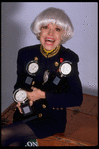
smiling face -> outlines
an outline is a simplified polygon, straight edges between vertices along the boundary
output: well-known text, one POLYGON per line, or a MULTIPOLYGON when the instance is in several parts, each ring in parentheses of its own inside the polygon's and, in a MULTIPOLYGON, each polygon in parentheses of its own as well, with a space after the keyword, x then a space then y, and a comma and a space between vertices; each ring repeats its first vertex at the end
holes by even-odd
POLYGON ((55 24, 49 23, 48 25, 44 26, 41 27, 40 37, 40 41, 44 48, 49 51, 56 48, 60 43, 61 41, 61 36, 63 32, 62 28, 59 27, 55 24))

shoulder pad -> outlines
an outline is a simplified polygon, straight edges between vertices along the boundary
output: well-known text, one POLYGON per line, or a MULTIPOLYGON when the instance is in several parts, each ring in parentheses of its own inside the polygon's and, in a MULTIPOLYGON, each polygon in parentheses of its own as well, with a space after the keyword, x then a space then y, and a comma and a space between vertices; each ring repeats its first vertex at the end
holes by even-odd
POLYGON ((77 54, 71 50, 62 46, 61 49, 62 47, 61 52, 62 59, 63 57, 65 61, 66 60, 73 62, 79 62, 79 58, 77 54))

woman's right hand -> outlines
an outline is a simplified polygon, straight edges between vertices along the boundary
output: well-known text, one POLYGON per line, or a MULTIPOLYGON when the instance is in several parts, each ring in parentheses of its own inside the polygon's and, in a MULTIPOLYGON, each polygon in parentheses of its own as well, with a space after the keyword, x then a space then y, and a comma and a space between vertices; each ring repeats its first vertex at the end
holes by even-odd
POLYGON ((17 103, 16 106, 19 110, 20 113, 23 114, 21 107, 21 103, 17 103))

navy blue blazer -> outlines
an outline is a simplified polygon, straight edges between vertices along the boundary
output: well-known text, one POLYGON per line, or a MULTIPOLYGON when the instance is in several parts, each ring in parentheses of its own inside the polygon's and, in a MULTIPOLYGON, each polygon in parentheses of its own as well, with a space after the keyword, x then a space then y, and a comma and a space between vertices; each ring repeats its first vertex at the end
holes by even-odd
MULTIPOLYGON (((35 56, 38 60, 39 69, 35 76, 33 76, 35 81, 34 86, 43 90, 45 89, 47 108, 43 108, 43 100, 41 99, 37 101, 35 101, 33 105, 39 112, 39 108, 40 108, 44 116, 44 118, 43 118, 40 123, 38 120, 34 122, 34 121, 27 122, 27 123, 33 130, 38 137, 41 138, 52 135, 55 133, 64 132, 66 124, 66 107, 70 107, 79 106, 82 104, 83 97, 82 92, 81 80, 80 82, 78 68, 77 64, 79 61, 78 55, 69 49, 67 49, 61 45, 60 49, 56 54, 56 55, 52 53, 51 57, 46 57, 44 52, 40 51, 40 45, 33 45, 35 46, 31 46, 20 49, 18 53, 17 66, 17 80, 13 90, 15 90, 19 88, 24 88, 24 81, 28 75, 26 69, 27 64, 30 60, 31 61, 35 59, 35 56), (61 62, 60 63, 61 59, 63 61, 68 61, 72 63, 72 69, 71 74, 67 77, 65 77, 66 81, 66 83, 64 82, 65 89, 61 90, 61 92, 54 93, 51 89, 47 90, 43 83, 44 81, 43 79, 44 73, 47 69, 51 72, 58 72, 59 66, 61 62), (54 64, 57 62, 59 65, 54 64)), ((15 119, 15 114, 14 117, 15 119)))

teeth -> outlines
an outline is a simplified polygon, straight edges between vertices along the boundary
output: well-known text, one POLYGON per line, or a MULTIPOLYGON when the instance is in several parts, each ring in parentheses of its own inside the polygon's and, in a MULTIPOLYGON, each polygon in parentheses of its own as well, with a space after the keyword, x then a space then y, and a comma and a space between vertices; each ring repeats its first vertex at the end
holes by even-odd
POLYGON ((51 39, 47 39, 45 40, 50 41, 54 42, 55 41, 51 39))

